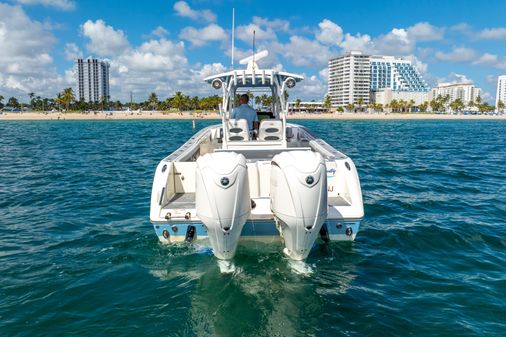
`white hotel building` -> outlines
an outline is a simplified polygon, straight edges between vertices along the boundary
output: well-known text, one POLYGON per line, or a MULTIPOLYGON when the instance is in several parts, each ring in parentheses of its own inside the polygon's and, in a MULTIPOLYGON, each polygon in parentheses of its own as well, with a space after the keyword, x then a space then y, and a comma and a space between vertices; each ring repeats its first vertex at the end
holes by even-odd
POLYGON ((92 58, 85 59, 78 59, 76 62, 76 71, 78 86, 78 99, 87 102, 99 102, 102 96, 106 102, 110 100, 109 81, 109 68, 110 66, 108 62, 92 58))
POLYGON ((407 101, 413 99, 416 105, 420 104, 427 99, 427 94, 430 89, 420 74, 410 61, 390 56, 374 56, 364 55, 359 51, 353 51, 329 61, 329 75, 328 92, 331 98, 333 107, 343 107, 350 103, 357 104, 360 97, 365 105, 372 103, 389 104, 392 99, 399 100, 403 99, 407 101))
POLYGON ((495 106, 498 107, 498 105, 499 101, 504 102, 502 103, 506 104, 506 75, 502 75, 498 77, 497 91, 496 96, 496 101, 495 106))
POLYGON ((471 101, 476 103, 476 98, 481 95, 481 89, 476 87, 470 83, 458 83, 454 84, 442 83, 437 85, 437 87, 432 89, 431 94, 429 96, 429 100, 436 99, 440 94, 443 98, 448 95, 450 99, 449 98, 449 103, 454 101, 459 98, 467 106, 471 101))
POLYGON ((358 51, 352 51, 342 56, 329 60, 328 92, 333 106, 343 107, 349 104, 357 104, 359 99, 362 98, 363 104, 369 104, 370 82, 370 57, 358 51))

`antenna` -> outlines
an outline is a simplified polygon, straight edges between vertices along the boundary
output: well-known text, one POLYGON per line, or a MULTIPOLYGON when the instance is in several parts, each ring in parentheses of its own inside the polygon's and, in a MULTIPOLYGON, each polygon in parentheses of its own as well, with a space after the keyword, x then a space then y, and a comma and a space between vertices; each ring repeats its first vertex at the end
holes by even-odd
POLYGON ((254 29, 253 34, 253 71, 255 67, 255 41, 255 39, 256 31, 254 29))
POLYGON ((233 70, 234 68, 234 50, 235 30, 235 8, 233 8, 232 11, 232 43, 231 60, 231 64, 233 70))

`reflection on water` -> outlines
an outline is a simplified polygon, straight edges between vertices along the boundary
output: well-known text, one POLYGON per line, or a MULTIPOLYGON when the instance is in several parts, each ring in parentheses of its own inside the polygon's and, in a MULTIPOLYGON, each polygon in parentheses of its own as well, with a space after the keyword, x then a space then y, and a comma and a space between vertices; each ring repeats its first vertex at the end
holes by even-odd
POLYGON ((353 253, 353 246, 348 243, 343 244, 339 243, 315 247, 309 262, 297 262, 305 269, 311 268, 311 273, 294 272, 293 262, 282 255, 282 244, 270 244, 251 242, 242 242, 233 263, 236 269, 233 273, 225 274, 221 272, 219 264, 215 257, 209 254, 202 254, 202 249, 186 248, 179 247, 174 251, 168 246, 170 260, 165 269, 151 270, 153 275, 168 283, 177 280, 178 287, 191 288, 190 305, 185 331, 192 335, 234 336, 243 330, 247 335, 264 336, 295 336, 317 333, 319 316, 324 314, 325 296, 335 296, 346 293, 354 279, 355 263, 361 261, 353 253), (348 259, 336 259, 336 255, 352 257, 348 259))

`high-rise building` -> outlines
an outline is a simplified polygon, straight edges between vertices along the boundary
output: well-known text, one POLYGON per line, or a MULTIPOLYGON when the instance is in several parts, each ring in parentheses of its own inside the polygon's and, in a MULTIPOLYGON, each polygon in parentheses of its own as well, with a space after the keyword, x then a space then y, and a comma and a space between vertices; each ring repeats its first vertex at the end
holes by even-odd
POLYGON ((110 100, 109 83, 109 68, 110 66, 108 62, 92 58, 88 58, 86 59, 78 59, 76 62, 77 69, 76 70, 78 86, 78 99, 88 102, 99 102, 103 96, 103 98, 106 102, 110 100))
POLYGON ((458 83, 454 84, 444 83, 440 83, 437 87, 433 88, 429 96, 429 100, 436 99, 439 95, 443 97, 449 96, 449 102, 452 102, 459 98, 467 106, 471 101, 476 103, 476 98, 481 95, 481 89, 476 87, 471 83, 458 83))
POLYGON ((370 79, 371 90, 389 89, 393 91, 420 92, 428 92, 430 89, 416 68, 416 67, 411 64, 411 61, 391 56, 370 56, 371 72, 371 81, 370 79))
POLYGON ((358 51, 353 51, 346 54, 330 60, 329 65, 328 93, 331 99, 332 106, 345 106, 349 104, 358 104, 361 98, 363 106, 369 104, 370 80, 370 57, 358 51))
POLYGON ((506 104, 506 75, 502 75, 498 77, 497 91, 496 96, 496 101, 495 106, 498 107, 498 105, 499 101, 500 101, 505 104, 506 104))
MULTIPOLYGON (((369 104, 371 98, 378 96, 374 92, 386 91, 395 93, 398 92, 414 92, 423 93, 416 96, 422 98, 430 89, 411 61, 391 56, 365 55, 358 51, 353 51, 329 61, 329 69, 328 92, 332 102, 332 106, 342 107, 350 103, 357 104, 360 97, 364 105, 369 104)), ((382 95, 389 98, 391 95, 382 95)))

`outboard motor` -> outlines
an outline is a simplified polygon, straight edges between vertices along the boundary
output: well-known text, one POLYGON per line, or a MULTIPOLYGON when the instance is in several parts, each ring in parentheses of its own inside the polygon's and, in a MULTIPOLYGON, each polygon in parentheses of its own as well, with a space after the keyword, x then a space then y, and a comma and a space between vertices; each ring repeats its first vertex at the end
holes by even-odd
POLYGON ((281 234, 284 239, 285 245, 284 254, 295 260, 302 260, 307 257, 327 216, 327 185, 326 168, 324 160, 320 153, 309 151, 287 151, 276 155, 271 161, 271 208, 281 234))
POLYGON ((251 212, 251 206, 246 161, 244 155, 231 152, 218 152, 204 155, 197 159, 196 176, 196 214, 207 228, 209 239, 215 255, 218 259, 227 260, 234 257, 242 229, 251 212))

